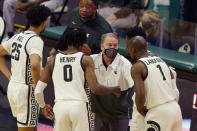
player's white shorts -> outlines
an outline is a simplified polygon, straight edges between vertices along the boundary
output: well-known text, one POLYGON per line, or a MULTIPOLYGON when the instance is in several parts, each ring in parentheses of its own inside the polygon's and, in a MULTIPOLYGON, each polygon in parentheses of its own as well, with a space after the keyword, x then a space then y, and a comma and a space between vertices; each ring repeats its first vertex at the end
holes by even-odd
POLYGON ((182 116, 180 108, 177 102, 176 101, 172 101, 167 103, 166 103, 153 108, 148 111, 145 118, 145 125, 146 131, 181 131, 182 129, 182 116))
POLYGON ((144 131, 145 125, 144 117, 137 111, 137 108, 135 104, 133 107, 133 109, 132 118, 130 127, 130 131, 144 131))
POLYGON ((54 131, 90 131, 88 113, 87 108, 87 104, 84 102, 80 101, 76 101, 72 100, 74 101, 61 101, 55 102, 53 109, 55 116, 55 120, 54 131))
POLYGON ((8 98, 11 108, 13 116, 17 118, 17 123, 18 127, 34 127, 37 125, 39 109, 39 105, 37 103, 35 99, 33 87, 31 87, 25 84, 18 83, 11 81, 10 81, 8 85, 8 90, 7 92, 8 98))

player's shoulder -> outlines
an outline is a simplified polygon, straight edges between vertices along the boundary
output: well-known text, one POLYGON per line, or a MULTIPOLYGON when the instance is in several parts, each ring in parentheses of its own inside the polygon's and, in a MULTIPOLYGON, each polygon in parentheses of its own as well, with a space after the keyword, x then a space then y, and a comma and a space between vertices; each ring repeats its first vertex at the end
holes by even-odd
POLYGON ((82 61, 92 61, 93 59, 91 56, 87 55, 83 55, 82 61))
POLYGON ((135 72, 142 71, 142 70, 147 68, 145 64, 141 61, 137 61, 136 63, 132 65, 131 72, 135 72))
POLYGON ((81 62, 82 60, 82 67, 85 69, 87 66, 94 65, 94 62, 91 56, 85 55, 83 55, 81 62))
POLYGON ((37 35, 33 35, 30 40, 35 40, 39 42, 43 42, 42 38, 41 37, 37 35))
POLYGON ((37 35, 34 35, 36 36, 32 36, 29 40, 30 41, 28 42, 33 44, 27 46, 33 46, 36 47, 34 46, 38 47, 42 47, 44 45, 44 41, 41 39, 42 38, 37 35))

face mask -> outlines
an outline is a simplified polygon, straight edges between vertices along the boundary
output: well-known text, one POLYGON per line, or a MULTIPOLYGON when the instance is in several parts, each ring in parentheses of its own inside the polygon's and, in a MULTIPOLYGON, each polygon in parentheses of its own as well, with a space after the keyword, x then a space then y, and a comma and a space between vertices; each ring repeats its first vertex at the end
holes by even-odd
POLYGON ((142 27, 142 28, 146 30, 151 28, 152 27, 152 23, 150 22, 145 21, 141 21, 142 27))
POLYGON ((118 50, 113 48, 108 48, 110 49, 106 49, 105 48, 104 53, 108 58, 114 59, 116 56, 118 52, 118 50))

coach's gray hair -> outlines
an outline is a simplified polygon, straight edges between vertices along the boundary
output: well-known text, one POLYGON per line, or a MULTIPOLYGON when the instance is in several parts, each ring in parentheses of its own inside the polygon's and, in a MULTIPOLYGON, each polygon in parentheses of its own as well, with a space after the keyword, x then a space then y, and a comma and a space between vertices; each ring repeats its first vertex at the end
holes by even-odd
POLYGON ((107 34, 103 34, 101 37, 101 44, 103 44, 107 36, 113 37, 117 39, 119 42, 119 37, 114 33, 105 33, 107 34))

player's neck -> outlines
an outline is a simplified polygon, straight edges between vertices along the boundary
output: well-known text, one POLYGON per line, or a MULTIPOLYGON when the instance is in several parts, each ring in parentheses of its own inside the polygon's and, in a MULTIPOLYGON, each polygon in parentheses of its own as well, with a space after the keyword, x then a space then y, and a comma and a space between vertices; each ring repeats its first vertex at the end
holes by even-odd
POLYGON ((150 54, 146 51, 142 52, 139 52, 137 56, 137 60, 138 59, 145 57, 150 56, 150 54))
POLYGON ((70 46, 67 48, 68 49, 63 52, 66 54, 70 54, 74 53, 79 52, 79 50, 72 46, 70 46))
POLYGON ((38 35, 39 35, 41 31, 40 28, 36 28, 31 26, 30 25, 29 30, 34 32, 38 35))

